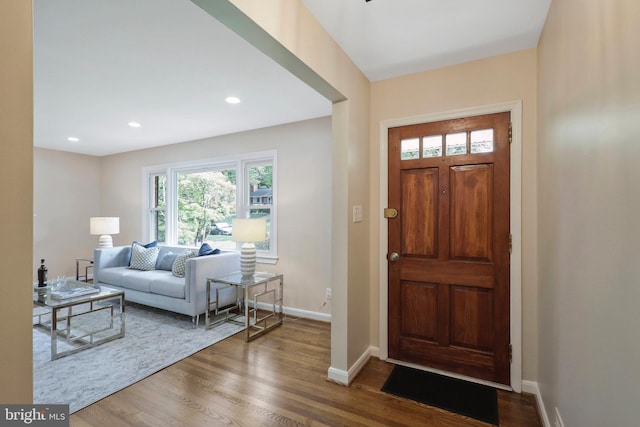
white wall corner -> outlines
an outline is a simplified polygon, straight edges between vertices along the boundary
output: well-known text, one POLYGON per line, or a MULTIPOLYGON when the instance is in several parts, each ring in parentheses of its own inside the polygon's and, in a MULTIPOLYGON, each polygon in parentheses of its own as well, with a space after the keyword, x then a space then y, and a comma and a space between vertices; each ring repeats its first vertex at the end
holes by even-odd
POLYGON ((380 348, 378 347, 370 346, 369 349, 369 353, 371 357, 375 357, 379 358, 380 354, 380 348))
POLYGON ((331 366, 328 370, 328 380, 342 385, 349 386, 359 373, 366 365, 369 360, 371 356, 371 351, 372 347, 369 347, 347 371, 336 369, 331 366))
POLYGON ((544 403, 539 387, 537 382, 524 380, 522 382, 522 391, 524 392, 533 394, 535 396, 538 410, 540 417, 544 427, 551 427, 549 419, 544 403))

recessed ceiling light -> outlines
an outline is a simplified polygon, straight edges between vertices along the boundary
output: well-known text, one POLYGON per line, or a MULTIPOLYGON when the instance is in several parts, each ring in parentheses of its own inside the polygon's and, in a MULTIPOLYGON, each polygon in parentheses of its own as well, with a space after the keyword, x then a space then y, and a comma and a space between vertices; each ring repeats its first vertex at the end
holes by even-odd
POLYGON ((68 137, 67 140, 71 142, 79 142, 80 140, 79 138, 75 137, 68 137))
POLYGON ((133 128, 137 128, 141 127, 141 124, 137 122, 132 122, 134 121, 130 122, 129 121, 128 126, 129 126, 133 128))
POLYGON ((237 104, 241 102, 239 98, 234 96, 230 96, 226 98, 225 97, 225 101, 230 104, 237 104))

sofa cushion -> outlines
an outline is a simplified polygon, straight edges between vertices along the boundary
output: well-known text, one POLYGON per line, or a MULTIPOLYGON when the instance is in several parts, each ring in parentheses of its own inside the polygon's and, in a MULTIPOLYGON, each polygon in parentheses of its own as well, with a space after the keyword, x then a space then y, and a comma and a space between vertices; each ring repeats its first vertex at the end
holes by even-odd
POLYGON ((163 272, 163 276, 151 280, 150 285, 150 292, 156 294, 164 295, 169 297, 185 299, 185 282, 184 278, 180 278, 175 276, 169 272, 163 272))
POLYGON ((132 247, 132 252, 130 268, 138 270, 152 270, 155 268, 156 262, 158 255, 159 249, 155 247, 146 248, 140 245, 135 245, 135 243, 132 247))
POLYGON ((120 285, 122 287, 143 292, 151 292, 151 287, 150 285, 153 280, 160 279, 170 276, 172 273, 160 270, 151 270, 149 271, 133 271, 129 274, 124 276, 120 285))
POLYGON ((131 274, 136 272, 126 267, 112 267, 100 269, 98 281, 102 283, 120 286, 124 280, 124 276, 131 274))
POLYGON ((185 275, 186 261, 190 258, 196 257, 196 252, 190 251, 183 254, 179 255, 173 263, 172 272, 176 277, 184 277, 185 275))

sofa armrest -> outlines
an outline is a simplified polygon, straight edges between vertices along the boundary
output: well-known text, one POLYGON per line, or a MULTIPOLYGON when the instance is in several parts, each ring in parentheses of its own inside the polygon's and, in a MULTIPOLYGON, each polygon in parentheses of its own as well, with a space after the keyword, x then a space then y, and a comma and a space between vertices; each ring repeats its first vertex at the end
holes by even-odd
POLYGON ((98 248, 94 249, 94 282, 100 282, 100 270, 106 268, 128 266, 131 255, 131 246, 117 246, 119 247, 103 248, 98 248))
POLYGON ((197 314, 203 313, 206 308, 206 283, 207 279, 228 274, 240 270, 240 253, 235 251, 229 251, 218 254, 191 258, 187 260, 185 267, 185 295, 189 302, 196 302, 197 314))

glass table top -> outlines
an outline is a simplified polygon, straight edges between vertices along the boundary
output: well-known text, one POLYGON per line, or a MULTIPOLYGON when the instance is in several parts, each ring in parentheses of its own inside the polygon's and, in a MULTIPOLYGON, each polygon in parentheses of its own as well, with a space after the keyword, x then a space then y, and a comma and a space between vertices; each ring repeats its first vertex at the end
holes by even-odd
POLYGON ((216 282, 230 284, 240 286, 251 286, 262 283, 266 281, 273 280, 282 277, 281 274, 265 272, 257 272, 251 276, 243 276, 242 273, 238 271, 230 274, 208 279, 216 282))
POLYGON ((89 302, 92 300, 101 299, 108 296, 116 295, 123 292, 118 290, 105 287, 97 287, 98 291, 86 294, 82 294, 61 299, 52 298, 52 292, 59 291, 66 291, 75 289, 86 288, 97 289, 91 283, 83 282, 71 279, 67 279, 65 285, 58 287, 54 286, 38 287, 36 283, 33 288, 33 299, 34 303, 51 307, 59 307, 79 302, 89 302))

